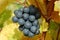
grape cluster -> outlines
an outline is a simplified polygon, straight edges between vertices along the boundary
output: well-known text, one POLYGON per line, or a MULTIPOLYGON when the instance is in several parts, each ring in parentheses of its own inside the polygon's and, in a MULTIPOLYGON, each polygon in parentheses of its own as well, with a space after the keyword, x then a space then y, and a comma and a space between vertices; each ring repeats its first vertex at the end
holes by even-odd
POLYGON ((21 26, 19 26, 19 30, 21 30, 25 36, 32 37, 35 35, 39 34, 40 33, 39 28, 39 24, 38 20, 41 16, 38 8, 37 8, 33 5, 28 6, 30 7, 24 7, 20 9, 14 11, 15 16, 13 17, 12 18, 13 22, 16 22, 14 23, 19 22, 17 23, 21 26))

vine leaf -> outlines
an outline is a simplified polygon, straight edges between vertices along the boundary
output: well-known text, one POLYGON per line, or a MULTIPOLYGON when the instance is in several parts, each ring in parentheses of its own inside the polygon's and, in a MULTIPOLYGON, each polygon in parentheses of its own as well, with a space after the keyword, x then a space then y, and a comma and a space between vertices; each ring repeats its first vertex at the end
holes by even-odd
POLYGON ((21 38, 23 34, 22 32, 16 29, 14 30, 15 34, 14 33, 13 38, 18 39, 16 40, 21 40, 21 38))
POLYGON ((6 6, 10 5, 9 4, 14 2, 16 0, 1 0, 0 3, 0 15, 3 11, 4 9, 5 11, 6 6))
POLYGON ((5 21, 9 19, 11 16, 11 11, 9 10, 4 10, 0 15, 0 28, 2 28, 5 21))
POLYGON ((46 34, 45 40, 56 40, 59 27, 57 23, 52 21, 50 21, 50 24, 48 32, 46 34))

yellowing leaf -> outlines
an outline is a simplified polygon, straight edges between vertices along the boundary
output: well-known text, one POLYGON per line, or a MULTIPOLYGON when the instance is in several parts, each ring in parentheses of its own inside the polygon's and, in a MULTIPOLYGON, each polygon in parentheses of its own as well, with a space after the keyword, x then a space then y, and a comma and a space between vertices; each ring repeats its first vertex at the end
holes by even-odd
POLYGON ((54 11, 55 10, 56 11, 60 11, 60 1, 55 1, 54 11))
POLYGON ((14 33, 15 34, 14 30, 17 29, 18 31, 18 25, 16 24, 11 23, 8 25, 4 25, 4 26, 0 34, 0 40, 5 40, 3 39, 8 40, 12 38, 13 38, 14 33), (2 39, 2 37, 3 37, 3 38, 2 39))
POLYGON ((6 8, 8 4, 12 3, 12 2, 16 0, 0 0, 0 15, 2 11, 6 8))
POLYGON ((42 16, 41 20, 42 18, 42 24, 40 24, 40 31, 41 33, 44 32, 48 31, 48 24, 44 18, 42 16))

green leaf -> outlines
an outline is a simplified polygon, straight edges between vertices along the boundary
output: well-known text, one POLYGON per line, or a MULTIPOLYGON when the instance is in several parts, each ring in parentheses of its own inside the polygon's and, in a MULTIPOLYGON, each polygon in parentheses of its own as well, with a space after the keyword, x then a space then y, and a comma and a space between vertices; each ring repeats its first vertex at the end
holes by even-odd
POLYGON ((11 11, 9 10, 4 10, 0 15, 0 28, 2 28, 5 21, 6 21, 10 18, 11 14, 11 11))
POLYGON ((22 8, 23 5, 19 5, 21 4, 19 3, 15 2, 17 3, 13 3, 13 6, 14 4, 17 9, 22 8))
POLYGON ((4 11, 7 6, 17 0, 1 0, 0 3, 0 15, 3 11, 3 9, 4 11))
POLYGON ((15 33, 13 37, 14 38, 18 40, 21 40, 22 33, 16 29, 14 31, 15 33))
POLYGON ((58 40, 60 40, 60 32, 59 35, 58 40))
POLYGON ((52 21, 50 21, 48 33, 47 31, 45 40, 56 40, 59 27, 59 24, 52 21))

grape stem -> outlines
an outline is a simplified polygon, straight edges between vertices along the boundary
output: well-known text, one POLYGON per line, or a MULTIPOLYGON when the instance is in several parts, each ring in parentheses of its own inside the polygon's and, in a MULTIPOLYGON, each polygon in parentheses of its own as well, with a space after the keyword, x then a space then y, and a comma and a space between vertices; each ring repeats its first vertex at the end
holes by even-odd
POLYGON ((27 7, 26 2, 26 0, 22 3, 20 0, 16 0, 17 2, 25 7, 27 7))
POLYGON ((60 39, 59 38, 60 30, 60 25, 59 23, 59 27, 58 31, 56 40, 60 39))
MULTIPOLYGON (((43 14, 40 9, 38 10, 40 10, 41 14, 46 20, 47 22, 51 19, 51 15, 49 18, 48 16, 43 14)), ((35 0, 36 4, 38 7, 39 9, 39 6, 38 2, 35 0)))

